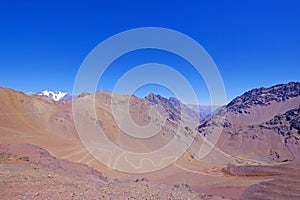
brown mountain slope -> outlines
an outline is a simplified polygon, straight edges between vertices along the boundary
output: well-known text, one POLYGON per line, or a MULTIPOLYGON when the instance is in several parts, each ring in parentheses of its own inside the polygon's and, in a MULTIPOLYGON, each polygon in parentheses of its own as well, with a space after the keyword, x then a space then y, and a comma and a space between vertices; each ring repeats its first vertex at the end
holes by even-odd
POLYGON ((217 144, 222 150, 236 157, 263 162, 272 162, 292 160, 299 161, 300 154, 299 153, 300 146, 294 140, 293 144, 287 144, 286 139, 282 134, 278 134, 278 131, 282 131, 288 127, 266 128, 265 123, 269 124, 276 119, 280 121, 279 124, 284 123, 283 117, 277 117, 279 116, 292 111, 300 106, 300 82, 290 82, 292 83, 277 85, 270 88, 262 88, 252 90, 238 97, 220 110, 210 119, 198 127, 199 133, 204 136, 213 134, 213 127, 219 127, 223 129, 217 144), (227 116, 223 119, 221 118, 227 116))
MULTIPOLYGON (((29 96, 10 89, 0 88, 0 102, 1 106, 0 119, 0 144, 20 144, 27 143, 36 145, 46 149, 56 157, 86 164, 101 171, 106 176, 112 178, 116 178, 122 181, 129 181, 141 177, 141 175, 123 173, 109 168, 92 156, 83 145, 76 130, 72 113, 72 101, 67 101, 57 102, 38 96, 29 96)), ((147 125, 152 117, 162 117, 156 122, 163 125, 159 134, 146 140, 134 139, 119 129, 112 113, 111 106, 111 100, 112 94, 105 91, 100 91, 94 94, 84 96, 76 100, 76 102, 84 102, 80 110, 82 115, 79 119, 80 123, 86 124, 90 127, 95 127, 99 125, 104 129, 110 141, 121 148, 135 152, 147 152, 158 149, 166 144, 174 138, 178 138, 178 134, 183 134, 189 136, 196 134, 195 129, 196 125, 191 126, 191 120, 187 120, 188 124, 182 124, 180 129, 180 122, 167 118, 159 107, 145 99, 141 99, 134 97, 130 97, 129 107, 130 115, 136 124, 147 125), (95 96, 95 109, 97 116, 93 116, 85 105, 85 102, 93 101, 95 96)), ((238 196, 248 186, 259 180, 253 180, 240 182, 234 178, 227 178, 222 176, 221 169, 229 163, 239 163, 244 162, 225 154, 219 149, 214 149, 210 155, 204 160, 199 161, 188 152, 182 155, 180 159, 171 163, 168 167, 153 173, 143 174, 142 177, 150 180, 156 183, 164 183, 172 186, 176 184, 187 184, 198 191, 223 196, 222 192, 224 185, 224 181, 234 189, 240 191, 233 193, 227 193, 226 196, 238 196), (206 189, 210 186, 215 189, 211 192, 206 189)), ((124 106, 128 97, 123 95, 116 95, 117 105, 124 106)), ((201 144, 202 138, 198 143, 192 144, 193 148, 197 150, 201 144)), ((186 119, 193 119, 189 117, 186 119)))
MULTIPOLYGON (((155 172, 140 175, 123 173, 109 168, 92 156, 82 144, 77 131, 75 127, 71 101, 56 102, 37 96, 30 96, 5 88, 0 88, 0 140, 2 144, 16 144, 25 143, 34 144, 46 149, 54 156, 72 161, 84 163, 99 170, 106 176, 124 181, 130 181, 142 177, 156 183, 164 183, 168 185, 183 184, 188 184, 194 189, 203 193, 236 198, 240 196, 245 189, 251 185, 259 182, 265 178, 256 178, 248 180, 238 177, 229 177, 223 174, 222 169, 229 164, 243 165, 270 162, 274 162, 270 149, 277 158, 275 151, 280 153, 280 162, 287 157, 290 161, 290 153, 284 150, 285 146, 281 142, 280 134, 270 134, 258 133, 266 136, 262 142, 251 139, 247 140, 240 131, 247 130, 253 126, 255 127, 271 119, 276 115, 284 113, 299 104, 299 98, 292 89, 287 89, 290 95, 289 99, 278 101, 271 98, 269 105, 252 105, 242 98, 242 103, 236 103, 220 109, 211 119, 196 129, 197 125, 190 122, 200 120, 195 117, 194 112, 190 111, 183 105, 183 115, 178 116, 178 101, 170 98, 167 102, 164 98, 145 99, 141 99, 133 96, 115 95, 105 91, 100 91, 94 94, 85 95, 74 101, 81 107, 77 120, 88 128, 84 130, 87 134, 99 125, 104 131, 109 140, 117 146, 128 151, 147 153, 165 146, 174 138, 182 142, 180 136, 195 137, 195 140, 187 152, 183 152, 182 156, 163 169, 155 172), (132 137, 119 128, 120 123, 126 126, 131 120, 123 114, 122 107, 129 105, 129 117, 137 124, 144 126, 149 124, 151 120, 157 121, 155 126, 160 128, 158 134, 145 140, 132 137), (210 130, 211 126, 224 128, 220 139, 216 147, 203 159, 198 159, 197 155, 207 135, 213 134, 215 129, 210 130), (242 108, 241 112, 233 106, 242 104, 249 105, 249 108, 242 108), (268 114, 255 120, 253 120, 262 110, 268 114), (223 121, 217 119, 225 115, 229 116, 223 121), (95 100, 95 104, 91 108, 88 104, 95 100), (112 105, 118 105, 113 114, 112 105), (198 137, 196 130, 200 131, 198 137), (113 102, 111 96, 115 97, 113 102), (96 116, 92 114, 95 110, 96 116), (228 189, 225 193, 224 187, 228 189)), ((269 90, 262 90, 257 97, 268 96, 269 90)), ((288 88, 298 88, 289 84, 288 88)), ((276 86, 276 91, 281 89, 276 86)))
POLYGON ((177 99, 173 97, 168 98, 168 99, 161 96, 150 93, 145 99, 149 101, 152 105, 157 105, 163 113, 167 114, 167 117, 172 120, 177 121, 181 121, 183 117, 182 116, 183 114, 186 119, 186 120, 191 119, 193 120, 197 118, 199 122, 203 117, 199 112, 192 109, 188 106, 184 104, 177 99))

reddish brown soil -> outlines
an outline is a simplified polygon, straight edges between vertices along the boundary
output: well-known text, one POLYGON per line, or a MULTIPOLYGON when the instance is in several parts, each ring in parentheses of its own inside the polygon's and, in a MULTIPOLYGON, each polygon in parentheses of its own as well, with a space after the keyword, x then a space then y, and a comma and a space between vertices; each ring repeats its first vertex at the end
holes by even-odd
POLYGON ((78 163, 74 163, 64 160, 58 159, 52 156, 46 151, 36 146, 25 144, 19 145, 0 145, 0 199, 92 199, 142 199, 219 199, 215 197, 206 196, 193 192, 188 185, 181 185, 169 186, 162 184, 152 183, 145 179, 139 179, 132 181, 124 181, 110 180, 102 176, 100 172, 92 169, 86 165, 78 163))
POLYGON ((300 199, 300 165, 292 163, 288 164, 273 166, 234 166, 228 167, 224 169, 224 173, 233 176, 240 176, 246 179, 254 177, 264 177, 271 180, 265 181, 253 185, 245 190, 240 199, 270 199, 274 200, 289 199, 293 200, 296 199, 300 199))

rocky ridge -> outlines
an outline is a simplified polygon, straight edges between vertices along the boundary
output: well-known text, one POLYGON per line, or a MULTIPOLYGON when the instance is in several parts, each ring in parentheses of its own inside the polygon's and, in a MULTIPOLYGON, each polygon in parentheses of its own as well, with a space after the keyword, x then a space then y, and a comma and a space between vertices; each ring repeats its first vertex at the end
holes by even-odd
POLYGON ((289 82, 291 83, 278 85, 268 88, 264 88, 254 89, 236 98, 226 106, 224 106, 218 110, 206 121, 197 127, 198 133, 204 137, 209 137, 214 134, 216 134, 215 130, 221 130, 220 137, 218 141, 217 146, 226 152, 232 155, 241 155, 247 159, 258 160, 265 162, 275 162, 296 161, 300 161, 299 128, 300 88, 300 82, 289 82))
POLYGON ((202 117, 199 113, 189 107, 181 102, 177 99, 173 97, 168 98, 168 99, 161 96, 150 93, 145 99, 149 101, 152 105, 156 105, 160 107, 160 110, 166 114, 168 118, 174 121, 179 122, 182 120, 183 116, 188 119, 190 118, 192 119, 196 119, 196 121, 198 121, 203 118, 202 117))
POLYGON ((251 90, 236 98, 229 103, 226 107, 229 111, 239 113, 249 113, 248 109, 255 105, 266 106, 270 105, 273 101, 279 102, 283 102, 291 98, 292 98, 296 97, 300 95, 300 82, 291 82, 287 84, 281 84, 268 88, 260 88, 251 90))

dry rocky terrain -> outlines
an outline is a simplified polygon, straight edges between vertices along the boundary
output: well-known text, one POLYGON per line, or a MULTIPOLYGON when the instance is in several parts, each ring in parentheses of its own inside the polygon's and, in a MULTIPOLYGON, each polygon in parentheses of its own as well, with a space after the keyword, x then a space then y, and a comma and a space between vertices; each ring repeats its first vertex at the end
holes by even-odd
POLYGON ((19 145, 0 145, 0 199, 92 199, 114 200, 133 199, 141 200, 148 199, 224 199, 216 197, 203 195, 195 192, 187 185, 178 185, 170 186, 162 184, 152 183, 143 178, 130 181, 126 181, 110 180, 97 171, 92 169, 86 165, 78 163, 74 163, 64 160, 58 159, 52 156, 46 151, 36 146, 25 144, 19 145))
MULTIPOLYGON (((0 199, 7 199, 269 199, 298 199, 300 194, 298 185, 300 153, 299 134, 300 82, 293 82, 266 88, 254 89, 238 97, 227 105, 219 108, 212 115, 204 118, 175 98, 168 99, 152 94, 143 99, 132 96, 116 95, 106 91, 100 91, 93 94, 85 94, 72 101, 55 101, 36 95, 29 95, 6 88, 0 88, 0 199), (90 154, 79 138, 83 136, 78 133, 78 125, 84 127, 84 133, 88 134, 96 127, 101 127, 110 142, 124 150, 140 153, 147 153, 163 147, 174 138, 180 141, 183 136, 192 137, 194 140, 190 147, 179 157, 164 168, 150 173, 134 174, 119 171, 105 165, 90 154), (129 112, 133 121, 141 126, 145 126, 154 118, 161 129, 158 134, 146 140, 134 138, 124 133, 120 128, 112 113, 112 95, 116 98, 114 103, 120 107, 129 105, 129 112), (198 153, 204 143, 208 141, 207 145, 211 146, 210 139, 218 138, 216 134, 221 135, 207 156, 201 159, 198 153), (72 111, 72 103, 79 105, 80 111, 74 118, 72 111), (90 102, 95 103, 88 108, 90 102), (79 124, 74 123, 76 117, 79 124), (129 104, 125 103, 129 97, 129 104)), ((128 118, 123 117, 125 125, 130 122, 128 118)), ((116 113, 122 115, 122 108, 116 113)), ((95 138, 90 138, 92 143, 95 138)))

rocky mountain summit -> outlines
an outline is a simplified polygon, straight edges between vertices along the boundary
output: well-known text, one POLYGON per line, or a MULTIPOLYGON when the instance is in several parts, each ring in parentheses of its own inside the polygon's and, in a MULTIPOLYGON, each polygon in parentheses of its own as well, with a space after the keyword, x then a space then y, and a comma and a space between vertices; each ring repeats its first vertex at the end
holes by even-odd
POLYGON ((233 100, 226 106, 228 110, 232 112, 245 113, 249 113, 248 110, 252 106, 258 105, 262 106, 266 106, 270 105, 273 101, 279 102, 283 102, 291 98, 295 97, 300 96, 300 82, 291 82, 287 84, 281 84, 268 88, 260 88, 251 90, 238 97, 233 100))
POLYGON ((170 119, 178 122, 182 120, 182 116, 193 119, 196 119, 196 121, 200 120, 202 117, 199 113, 189 107, 181 102, 176 98, 172 97, 168 98, 168 99, 161 96, 150 93, 145 99, 149 101, 151 104, 159 106, 161 111, 168 115, 166 116, 170 119))

